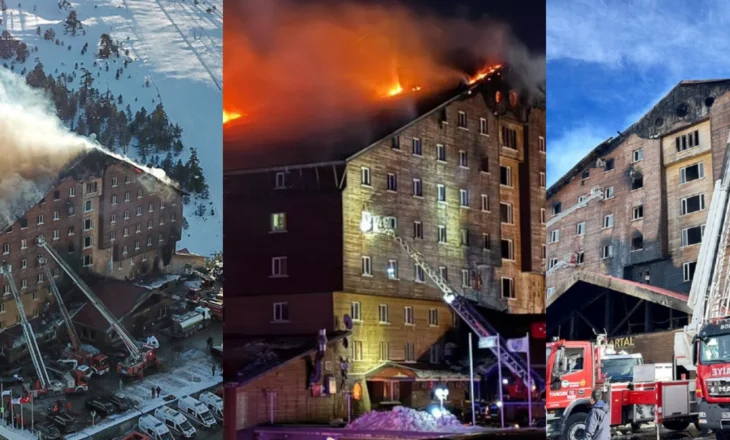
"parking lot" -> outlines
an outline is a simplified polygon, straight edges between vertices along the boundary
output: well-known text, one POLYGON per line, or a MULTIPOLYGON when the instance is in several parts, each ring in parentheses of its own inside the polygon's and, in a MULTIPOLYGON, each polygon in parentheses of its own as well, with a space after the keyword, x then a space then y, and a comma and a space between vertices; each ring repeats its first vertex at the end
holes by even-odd
MULTIPOLYGON (((61 401, 63 408, 70 402, 72 415, 79 430, 93 425, 106 424, 112 422, 99 417, 93 418, 90 410, 85 407, 85 400, 94 397, 100 397, 113 393, 120 393, 131 400, 134 408, 143 411, 162 404, 166 398, 183 397, 186 388, 202 389, 202 385, 209 384, 213 386, 222 381, 220 362, 208 352, 206 340, 211 337, 216 345, 221 342, 222 325, 215 321, 212 325, 185 339, 179 339, 155 333, 161 345, 157 352, 163 363, 159 371, 152 370, 147 373, 142 380, 123 382, 117 373, 114 364, 109 374, 102 376, 92 377, 89 382, 89 391, 82 395, 74 395, 51 397, 36 400, 33 405, 33 414, 31 418, 31 405, 23 405, 23 419, 29 426, 31 419, 36 423, 46 421, 49 413, 57 400, 61 401), (151 389, 160 387, 160 398, 153 398, 151 389), (213 369, 215 365, 215 377, 213 369)), ((222 438, 222 426, 212 430, 199 430, 198 438, 222 438)), ((4 390, 12 389, 13 396, 21 396, 21 385, 8 386, 4 390)), ((21 373, 30 373, 22 377, 31 377, 32 365, 22 367, 21 373)), ((14 411, 19 414, 20 406, 15 404, 14 411)), ((121 417, 112 414, 111 418, 121 417)))

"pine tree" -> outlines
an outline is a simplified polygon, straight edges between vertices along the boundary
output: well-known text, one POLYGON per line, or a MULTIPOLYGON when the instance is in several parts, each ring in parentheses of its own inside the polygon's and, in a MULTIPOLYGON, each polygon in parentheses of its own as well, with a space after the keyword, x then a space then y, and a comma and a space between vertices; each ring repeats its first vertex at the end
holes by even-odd
POLYGON ((71 10, 68 15, 64 23, 65 34, 71 33, 72 36, 76 36, 79 29, 83 29, 83 25, 77 16, 77 12, 75 10, 71 10))

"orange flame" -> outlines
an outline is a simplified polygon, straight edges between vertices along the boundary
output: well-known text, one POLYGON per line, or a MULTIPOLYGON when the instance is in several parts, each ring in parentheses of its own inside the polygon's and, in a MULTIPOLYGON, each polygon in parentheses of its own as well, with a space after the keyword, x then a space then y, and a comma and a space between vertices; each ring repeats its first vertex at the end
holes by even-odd
POLYGON ((503 66, 500 64, 496 64, 498 65, 488 66, 483 69, 478 73, 472 77, 468 79, 468 84, 471 85, 477 82, 494 73, 503 66))
POLYGON ((244 116, 240 113, 223 110, 223 124, 225 124, 229 122, 240 118, 244 116))

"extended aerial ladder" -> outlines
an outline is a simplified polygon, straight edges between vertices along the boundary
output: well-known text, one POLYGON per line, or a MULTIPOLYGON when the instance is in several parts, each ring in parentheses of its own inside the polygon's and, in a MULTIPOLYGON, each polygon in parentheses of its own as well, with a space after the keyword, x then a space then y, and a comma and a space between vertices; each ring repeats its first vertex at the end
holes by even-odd
POLYGON ((75 272, 66 261, 61 258, 56 252, 47 242, 44 237, 38 237, 38 246, 44 249, 56 263, 70 278, 86 297, 89 301, 99 312, 118 335, 131 355, 121 363, 119 369, 122 374, 132 376, 139 375, 147 364, 148 356, 154 357, 154 351, 151 350, 146 353, 142 353, 135 342, 126 330, 106 306, 93 292, 88 286, 75 272))
POLYGON ((22 299, 14 280, 11 267, 7 264, 4 261, 0 267, 2 274, 7 280, 12 294, 16 303, 18 315, 21 321, 20 324, 26 340, 30 356, 38 377, 39 382, 42 389, 50 389, 52 384, 33 330, 31 325, 27 318, 22 301, 22 299))
POLYGON ((49 283, 50 289, 54 295, 55 299, 63 318, 71 343, 71 354, 63 350, 62 355, 73 358, 77 361, 89 367, 95 374, 104 375, 109 371, 108 358, 104 355, 96 348, 82 343, 73 323, 71 316, 65 304, 58 288, 55 282, 54 277, 48 265, 44 254, 40 254, 38 258, 38 263, 44 270, 45 275, 49 283))
MULTIPOLYGON (((422 255, 413 248, 406 240, 399 236, 386 217, 374 216, 364 211, 360 229, 365 233, 373 233, 386 235, 394 239, 408 255, 436 285, 443 293, 443 299, 454 311, 480 338, 498 335, 497 331, 493 328, 470 301, 453 290, 446 280, 442 279, 439 273, 433 270, 422 255)), ((528 372, 528 367, 522 358, 508 350, 505 340, 499 335, 500 351, 495 347, 489 348, 495 356, 501 356, 502 365, 506 366, 510 371, 521 379, 526 384, 535 384, 540 391, 544 390, 545 384, 545 376, 534 370, 528 372)))
MULTIPOLYGON (((586 207, 589 202, 595 199, 603 199, 604 195, 603 190, 597 187, 591 190, 591 192, 577 203, 559 214, 551 218, 546 224, 546 228, 549 232, 549 228, 553 225, 578 209, 586 207)), ((552 266, 553 267, 548 268, 545 274, 547 276, 564 267, 577 264, 573 259, 575 258, 575 254, 569 254, 552 266)))
POLYGON ((730 305, 730 271, 726 269, 726 250, 730 233, 730 205, 728 197, 730 190, 730 138, 729 136, 722 177, 716 181, 701 243, 694 275, 687 304, 693 312, 691 320, 682 333, 675 334, 675 356, 677 364, 693 372, 696 368, 692 361, 692 344, 703 324, 712 319, 728 316, 730 305))

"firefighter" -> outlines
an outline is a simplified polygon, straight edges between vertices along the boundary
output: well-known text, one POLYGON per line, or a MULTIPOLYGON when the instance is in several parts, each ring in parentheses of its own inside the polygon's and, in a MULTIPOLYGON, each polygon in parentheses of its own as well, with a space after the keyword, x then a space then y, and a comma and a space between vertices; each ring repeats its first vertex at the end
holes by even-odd
POLYGON ((158 386, 157 385, 156 392, 157 397, 160 397, 161 390, 162 389, 158 386))
POLYGON ((155 398, 156 396, 156 389, 153 385, 151 388, 152 396, 152 398, 155 398))
POLYGON ((70 401, 67 401, 66 406, 66 411, 70 413, 72 409, 72 405, 70 401))

